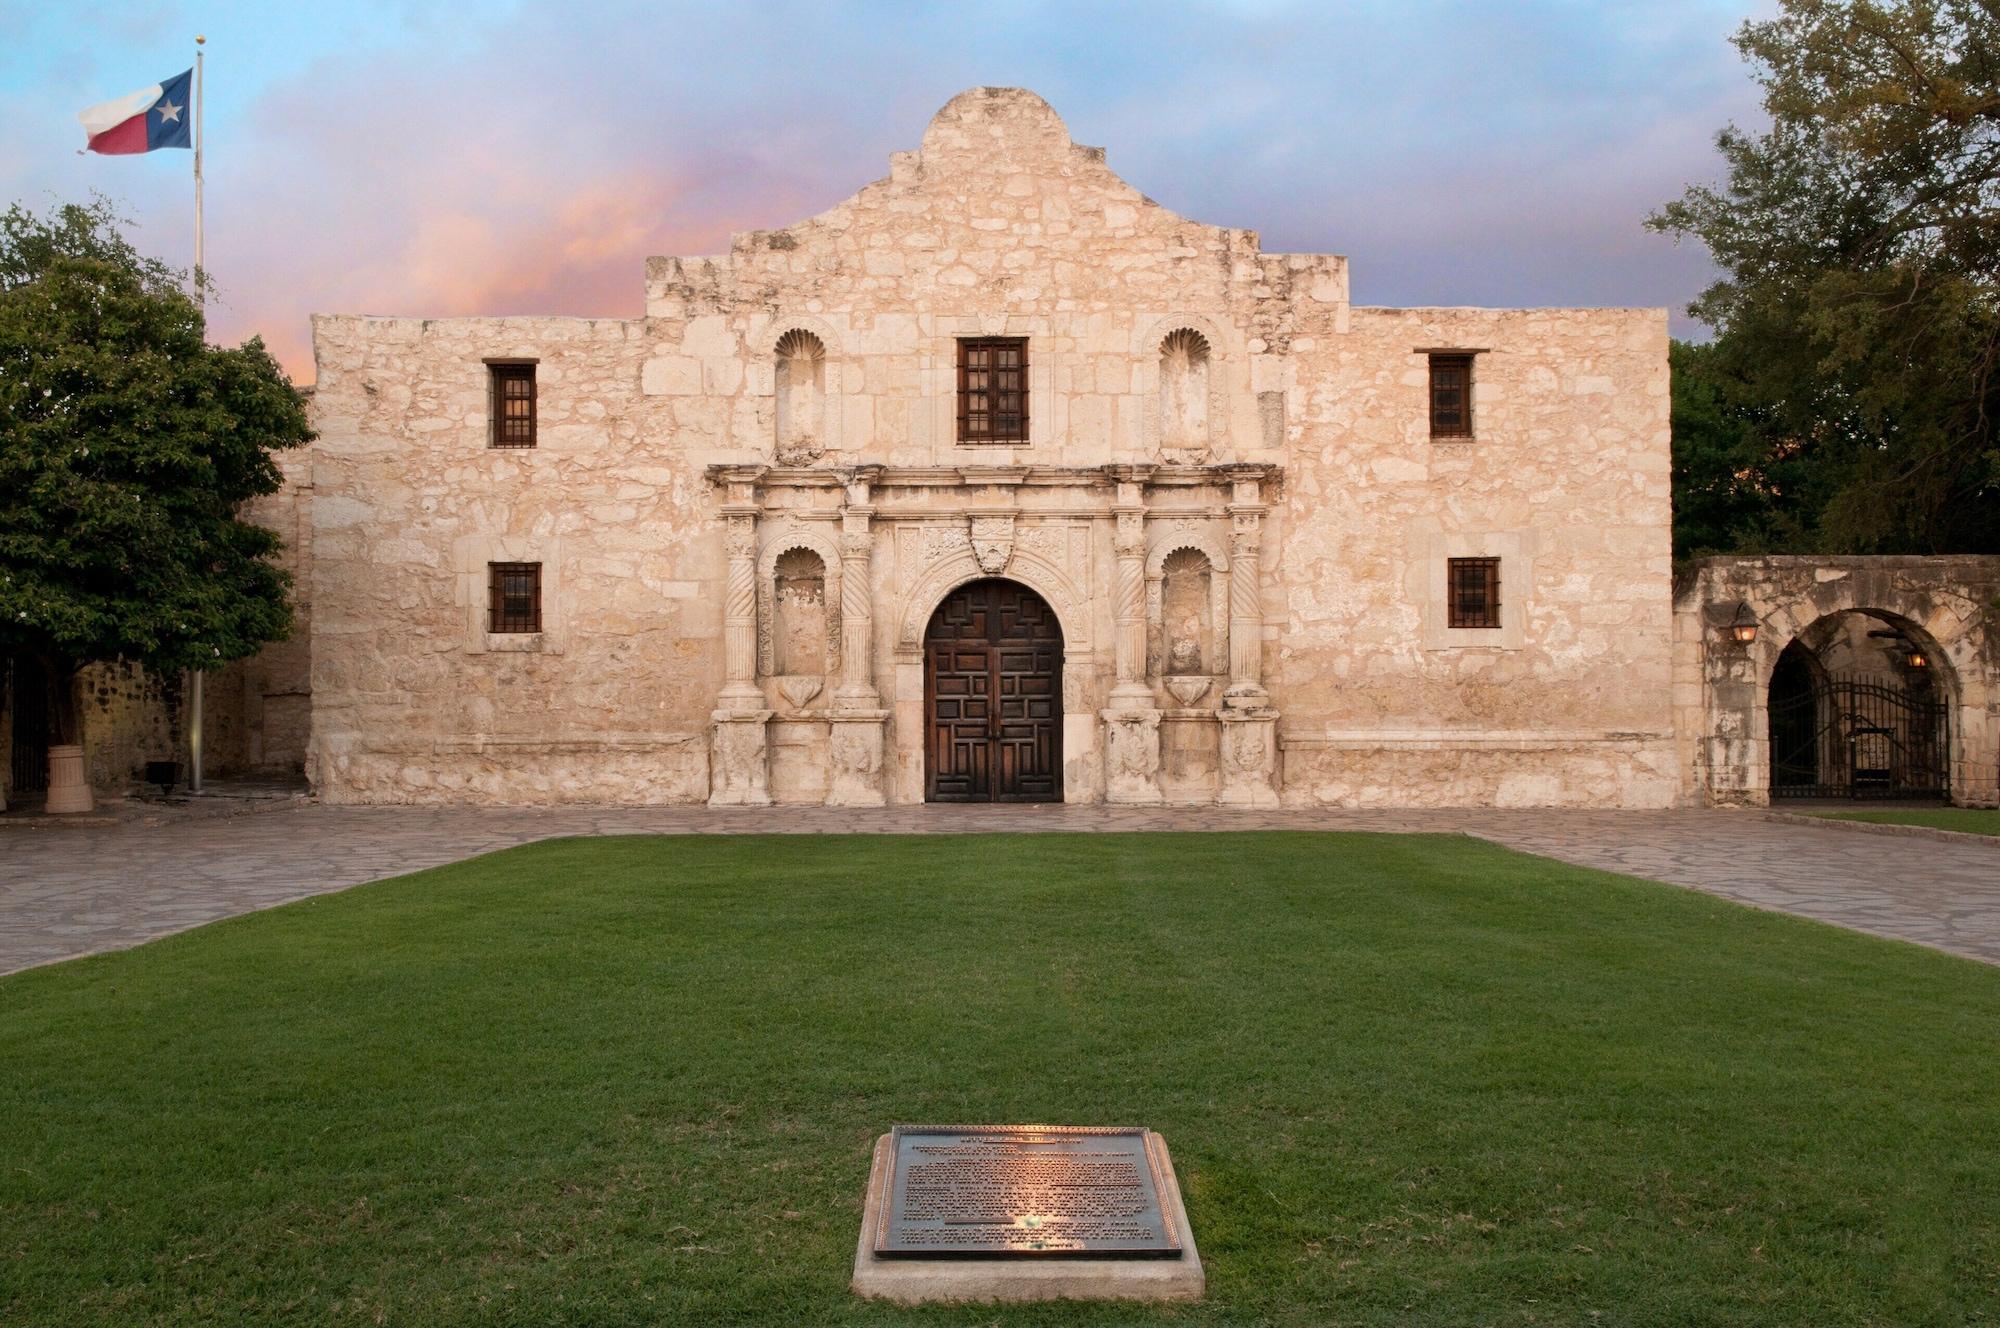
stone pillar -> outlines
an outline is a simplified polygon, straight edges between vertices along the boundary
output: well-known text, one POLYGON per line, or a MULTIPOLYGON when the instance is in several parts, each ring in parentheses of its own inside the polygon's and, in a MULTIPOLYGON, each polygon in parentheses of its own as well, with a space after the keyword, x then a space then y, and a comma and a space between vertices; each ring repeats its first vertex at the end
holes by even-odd
POLYGON ((1160 713, 1146 677, 1147 631, 1145 568, 1144 483, 1152 468, 1122 465, 1108 470, 1118 487, 1112 511, 1116 524, 1114 537, 1117 571, 1114 650, 1116 681, 1102 716, 1105 726, 1106 801, 1117 804, 1157 805, 1164 800, 1159 787, 1160 753, 1160 713))
POLYGON ((1117 566, 1115 655, 1116 681, 1110 697, 1114 708, 1144 708, 1152 706, 1153 694, 1145 679, 1146 631, 1145 598, 1145 544, 1143 482, 1151 467, 1113 467, 1118 496, 1112 510, 1116 524, 1114 539, 1117 566))
POLYGON ((724 604, 725 679, 712 720, 710 806, 769 806, 767 721, 772 717, 756 678, 757 644, 757 595, 755 562, 759 506, 755 495, 761 467, 721 468, 718 477, 727 489, 722 509, 728 565, 724 604))
POLYGON ((1266 508, 1261 499, 1262 467, 1230 467, 1234 471, 1254 473, 1234 477, 1233 501, 1228 507, 1232 528, 1229 641, 1230 683, 1223 700, 1226 707, 1250 710, 1268 707, 1269 696, 1261 680, 1263 629, 1261 565, 1261 524, 1266 508))
POLYGON ((846 502, 842 510, 840 598, 841 632, 841 679, 829 717, 831 773, 826 803, 841 806, 881 806, 885 800, 882 786, 885 721, 889 712, 881 706, 873 677, 871 484, 879 474, 879 467, 865 467, 846 474, 846 502))
POLYGON ((839 612, 841 616, 841 682, 835 694, 838 709, 876 709, 879 699, 872 675, 872 507, 869 501, 872 481, 880 468, 867 468, 855 472, 846 480, 847 500, 841 511, 841 563, 839 612))
POLYGON ((1263 634, 1261 555, 1262 521, 1266 510, 1261 485, 1270 472, 1268 467, 1244 464, 1224 468, 1232 483, 1232 500, 1228 507, 1232 528, 1229 624, 1230 683, 1217 716, 1222 723, 1219 804, 1231 806, 1272 807, 1278 805, 1278 752, 1275 711, 1261 677, 1263 634))

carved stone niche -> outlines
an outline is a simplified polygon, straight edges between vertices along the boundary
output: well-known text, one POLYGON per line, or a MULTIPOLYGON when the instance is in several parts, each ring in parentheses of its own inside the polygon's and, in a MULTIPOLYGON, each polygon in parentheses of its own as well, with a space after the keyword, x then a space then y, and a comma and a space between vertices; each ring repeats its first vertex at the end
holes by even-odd
POLYGON ((1170 331, 1160 343, 1159 386, 1159 433, 1163 458, 1173 464, 1201 464, 1208 459, 1211 444, 1210 425, 1210 347, 1206 338, 1196 330, 1184 327, 1170 331))
POLYGON ((786 332, 775 346, 776 458, 781 465, 807 465, 819 459, 826 449, 826 348, 819 338, 810 332, 796 328, 786 332))
POLYGON ((801 710, 822 691, 826 675, 831 668, 827 570, 822 556, 809 548, 792 548, 779 555, 774 565, 771 605, 772 627, 772 672, 776 677, 778 690, 794 711, 801 710))

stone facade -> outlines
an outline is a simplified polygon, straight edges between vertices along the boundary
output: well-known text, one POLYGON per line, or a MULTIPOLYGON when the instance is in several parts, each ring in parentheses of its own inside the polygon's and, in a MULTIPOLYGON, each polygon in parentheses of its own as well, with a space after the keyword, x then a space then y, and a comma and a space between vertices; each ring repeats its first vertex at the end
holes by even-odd
POLYGON ((650 260, 644 319, 316 317, 318 381, 311 511, 313 775, 329 801, 912 802, 925 796, 924 628, 943 596, 971 579, 1001 575, 1034 589, 1061 619, 1061 796, 1070 801, 1666 806, 1681 789, 1671 728, 1667 348, 1663 310, 1357 309, 1339 256, 1263 254, 1254 233, 1175 217, 1117 177, 1031 92, 978 88, 951 101, 884 180, 798 226, 737 236, 724 258, 650 260), (957 441, 957 343, 991 335, 1028 340, 1028 443, 970 446, 957 441), (540 436, 534 449, 492 448, 489 360, 535 362, 540 436), (1431 350, 1476 351, 1472 438, 1434 441, 1427 412, 1431 350), (1502 627, 1489 631, 1447 625, 1445 561, 1475 555, 1502 559, 1502 627), (502 636, 485 631, 487 564, 542 564, 542 632, 502 636))

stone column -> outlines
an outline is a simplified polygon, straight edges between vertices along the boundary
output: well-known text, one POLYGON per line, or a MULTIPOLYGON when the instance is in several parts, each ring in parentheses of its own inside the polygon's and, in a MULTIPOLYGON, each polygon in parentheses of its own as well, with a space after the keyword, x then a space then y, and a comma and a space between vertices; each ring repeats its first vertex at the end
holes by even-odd
POLYGON ((1261 524, 1266 508, 1261 499, 1262 467, 1242 466, 1228 469, 1252 474, 1234 476, 1233 500, 1228 509, 1232 524, 1230 622, 1229 626, 1230 684, 1224 696, 1225 706, 1237 709, 1259 709, 1268 705, 1269 697, 1261 678, 1263 629, 1261 565, 1261 524))
POLYGON ((1143 483, 1151 467, 1113 467, 1118 496, 1112 510, 1116 524, 1114 540, 1117 567, 1115 656, 1116 680, 1110 699, 1115 708, 1150 708, 1154 695, 1145 678, 1146 634, 1145 597, 1145 509, 1143 483))
POLYGON ((1276 725, 1278 717, 1261 677, 1263 633, 1261 558, 1262 519, 1267 509, 1262 499, 1262 483, 1270 472, 1268 467, 1244 464, 1223 468, 1232 483, 1232 500, 1228 507, 1232 528, 1229 643, 1230 682, 1217 717, 1222 722, 1219 803, 1231 806, 1270 807, 1278 805, 1278 751, 1276 725))
POLYGON ((1160 713, 1146 677, 1146 651, 1144 483, 1152 467, 1121 466, 1108 469, 1118 488, 1112 511, 1116 525, 1114 537, 1117 571, 1114 649, 1116 680, 1102 718, 1105 724, 1106 800, 1111 803, 1153 805, 1163 801, 1159 787, 1160 751, 1160 713))
POLYGON ((841 513, 841 679, 829 717, 831 770, 827 804, 845 806, 883 806, 882 774, 886 709, 882 708, 872 675, 872 524, 871 487, 881 468, 867 466, 845 474, 846 500, 841 513))
POLYGON ((757 595, 755 563, 759 507, 755 489, 763 471, 756 467, 729 467, 713 473, 725 487, 726 497, 722 507, 727 568, 724 603, 724 647, 725 679, 713 717, 710 805, 769 806, 767 722, 771 716, 756 678, 757 644, 757 595))

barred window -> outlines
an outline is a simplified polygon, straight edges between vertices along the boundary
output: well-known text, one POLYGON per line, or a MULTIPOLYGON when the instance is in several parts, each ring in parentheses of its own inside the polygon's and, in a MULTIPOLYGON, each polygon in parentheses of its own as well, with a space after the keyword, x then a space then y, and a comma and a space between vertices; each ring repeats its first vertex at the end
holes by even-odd
POLYGON ((1447 580, 1448 608, 1448 626, 1452 628, 1500 628, 1500 594, 1499 575, 1500 559, 1496 557, 1449 558, 1447 580))
POLYGON ((1469 438, 1473 436, 1472 401, 1473 355, 1466 353, 1431 353, 1429 359, 1430 426, 1432 438, 1469 438))
POLYGON ((959 340, 958 415, 958 439, 961 444, 1022 443, 1028 442, 1027 338, 984 338, 959 340))
POLYGON ((537 401, 535 367, 534 363, 491 363, 489 367, 491 375, 493 424, 491 446, 498 448, 532 448, 536 446, 536 419, 537 401))
POLYGON ((541 631, 541 563, 489 563, 490 605, 488 630, 494 633, 537 633, 541 631))

